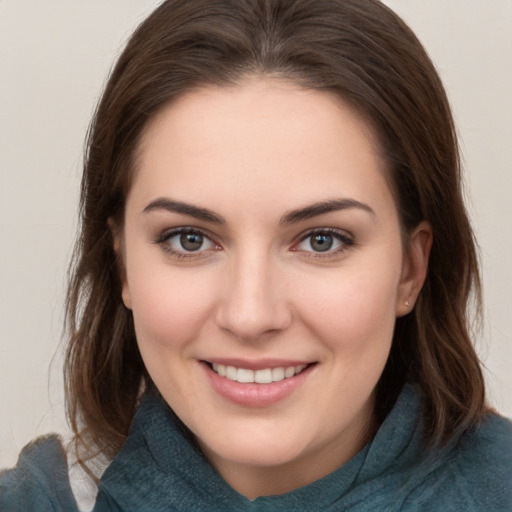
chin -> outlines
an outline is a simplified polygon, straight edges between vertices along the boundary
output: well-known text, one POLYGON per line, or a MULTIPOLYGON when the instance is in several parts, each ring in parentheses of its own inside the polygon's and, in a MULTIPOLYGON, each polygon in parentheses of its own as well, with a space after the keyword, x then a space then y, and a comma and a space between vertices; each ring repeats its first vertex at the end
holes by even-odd
POLYGON ((213 465, 220 459, 230 463, 242 466, 247 466, 265 468, 282 466, 293 462, 301 458, 302 453, 298 450, 296 446, 290 447, 281 445, 278 449, 274 443, 270 446, 265 446, 259 443, 233 443, 230 447, 222 446, 211 448, 203 443, 199 443, 203 452, 213 465))

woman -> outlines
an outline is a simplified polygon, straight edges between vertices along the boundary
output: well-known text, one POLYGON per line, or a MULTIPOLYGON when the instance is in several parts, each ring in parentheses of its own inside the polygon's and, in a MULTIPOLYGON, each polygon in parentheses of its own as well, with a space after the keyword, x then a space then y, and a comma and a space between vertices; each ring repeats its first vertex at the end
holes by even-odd
MULTIPOLYGON (((468 333, 470 298, 479 302, 479 280, 474 240, 462 200, 457 144, 448 102, 438 76, 417 39, 395 14, 375 0, 193 0, 164 2, 135 32, 113 71, 91 126, 82 185, 82 226, 68 296, 69 347, 65 366, 69 414, 79 463, 93 474, 96 455, 110 462, 99 482, 95 510, 509 510, 512 506, 512 426, 486 408, 482 373, 468 333)), ((50 438, 25 448, 17 468, 2 475, 0 486, 4 510, 76 510, 58 440, 50 438)))

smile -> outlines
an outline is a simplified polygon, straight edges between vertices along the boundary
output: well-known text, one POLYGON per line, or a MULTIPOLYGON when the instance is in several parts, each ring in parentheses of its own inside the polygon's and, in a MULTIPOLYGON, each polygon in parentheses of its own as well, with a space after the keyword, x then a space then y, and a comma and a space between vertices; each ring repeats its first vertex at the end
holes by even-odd
POLYGON ((268 384, 274 382, 278 382, 295 376, 303 371, 308 365, 304 364, 295 366, 267 368, 255 370, 213 363, 212 368, 215 373, 232 381, 242 383, 251 383, 268 384))
POLYGON ((213 390, 224 399, 239 406, 248 407, 268 407, 288 398, 304 385, 316 371, 317 362, 308 363, 300 361, 264 360, 248 362, 242 360, 230 359, 232 360, 214 361, 202 360, 202 366, 205 375, 213 390))

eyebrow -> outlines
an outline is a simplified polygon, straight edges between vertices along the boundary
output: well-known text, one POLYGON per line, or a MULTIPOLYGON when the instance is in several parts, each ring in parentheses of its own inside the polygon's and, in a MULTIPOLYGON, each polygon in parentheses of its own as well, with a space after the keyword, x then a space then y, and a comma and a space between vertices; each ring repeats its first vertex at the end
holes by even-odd
POLYGON ((282 225, 293 224, 321 215, 336 211, 356 208, 367 212, 374 216, 375 216, 374 210, 368 205, 354 199, 348 198, 343 198, 341 199, 334 199, 320 202, 316 202, 303 208, 295 209, 288 212, 281 218, 280 223, 282 225))
POLYGON ((186 203, 166 198, 158 198, 151 202, 144 208, 143 212, 146 213, 156 210, 165 210, 171 212, 183 214, 190 216, 199 220, 210 222, 217 224, 225 224, 226 220, 221 216, 206 208, 199 207, 186 203))
MULTIPOLYGON (((335 199, 313 203, 304 207, 288 211, 280 220, 280 225, 287 225, 296 223, 321 215, 337 211, 355 208, 360 209, 369 213, 375 215, 374 210, 368 205, 354 199, 348 198, 335 199)), ((144 208, 143 212, 146 213, 157 210, 164 210, 175 213, 184 214, 203 221, 211 222, 217 224, 226 224, 226 219, 209 209, 195 206, 190 204, 168 198, 157 198, 151 202, 144 208)))

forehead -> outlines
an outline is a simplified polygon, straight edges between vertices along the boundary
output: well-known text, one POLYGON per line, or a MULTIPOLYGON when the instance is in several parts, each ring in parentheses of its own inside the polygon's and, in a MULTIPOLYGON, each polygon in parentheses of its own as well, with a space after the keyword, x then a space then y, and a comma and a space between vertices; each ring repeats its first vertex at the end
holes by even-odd
POLYGON ((319 196, 354 194, 377 187, 388 189, 384 164, 371 126, 360 114, 333 94, 304 88, 284 80, 259 78, 231 87, 205 87, 187 93, 161 110, 146 128, 140 142, 133 185, 146 199, 167 193, 188 200, 208 200, 221 194, 227 197, 253 196, 270 197, 282 201, 315 201, 319 196))
MULTIPOLYGON (((370 122, 366 119, 353 107, 333 93, 305 88, 289 80, 270 77, 249 77, 239 84, 228 86, 205 86, 197 88, 180 95, 165 106, 151 119, 143 132, 139 146, 139 154, 143 154, 147 146, 164 127, 171 134, 171 128, 176 129, 172 134, 176 141, 184 142, 191 134, 195 136, 212 128, 217 132, 219 140, 229 134, 230 128, 243 127, 243 137, 222 140, 224 144, 241 142, 245 145, 250 141, 256 144, 260 142, 264 143, 270 129, 280 135, 279 141, 285 144, 287 134, 294 137, 301 135, 312 140, 316 132, 321 138, 320 127, 329 132, 334 123, 338 131, 340 117, 343 117, 351 132, 362 135, 373 148, 378 149, 378 143, 370 122)), ((189 138, 190 144, 195 143, 189 138)))

